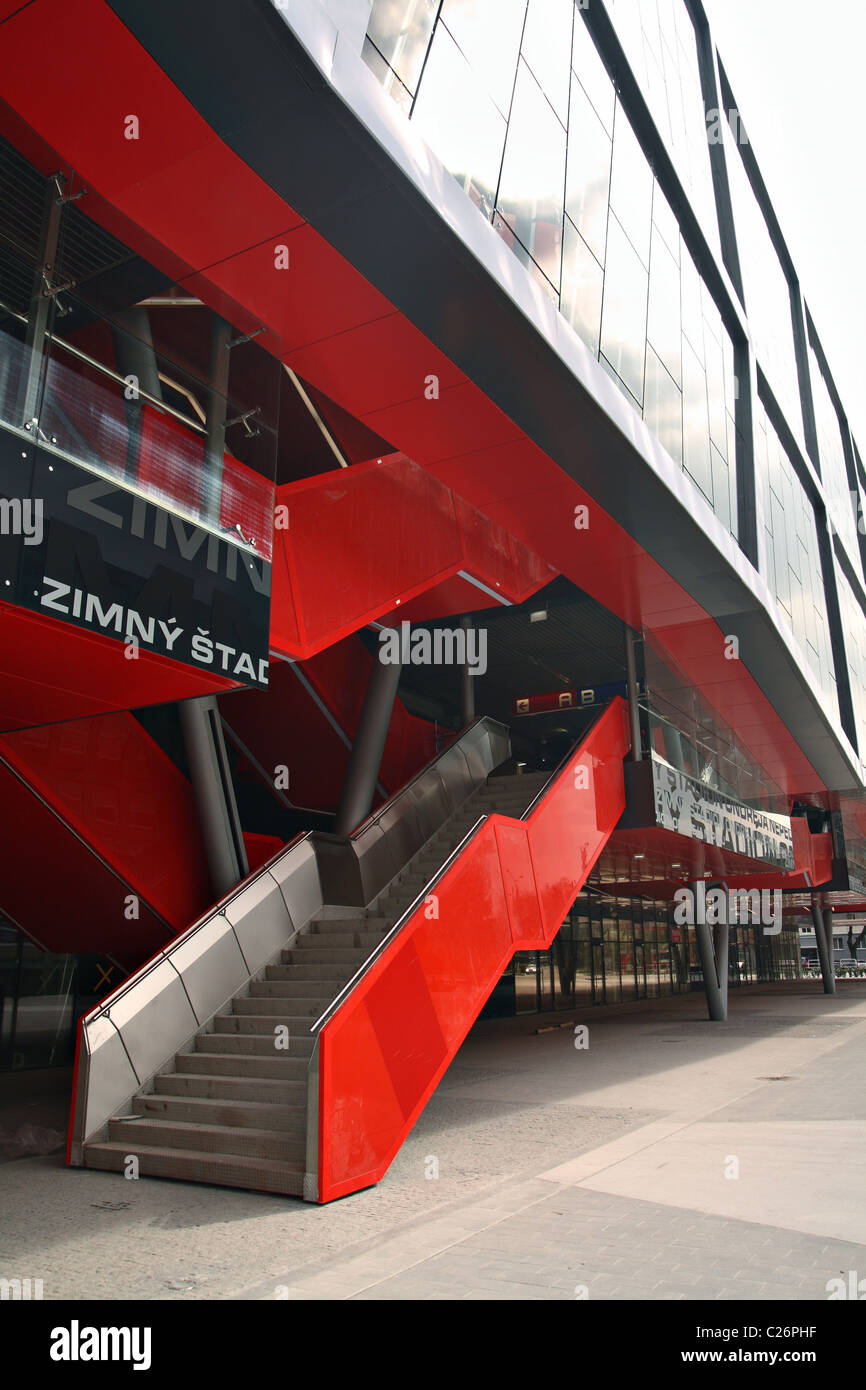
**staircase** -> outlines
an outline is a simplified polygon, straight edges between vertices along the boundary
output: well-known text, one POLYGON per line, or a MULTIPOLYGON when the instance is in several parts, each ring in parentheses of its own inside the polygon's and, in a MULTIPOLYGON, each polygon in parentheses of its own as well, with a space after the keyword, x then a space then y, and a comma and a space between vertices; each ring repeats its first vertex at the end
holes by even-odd
POLYGON ((137 1157, 139 1174, 296 1195, 303 1195, 307 1147, 308 1070, 316 1036, 310 1030, 424 891, 480 818, 496 813, 518 821, 548 781, 548 774, 503 776, 493 773, 415 854, 396 877, 364 910, 324 905, 281 954, 279 961, 268 965, 196 1035, 189 1050, 177 1052, 172 1067, 157 1074, 143 1093, 132 1098, 132 1113, 109 1119, 107 1139, 84 1144, 85 1166, 123 1172, 131 1155, 137 1157))

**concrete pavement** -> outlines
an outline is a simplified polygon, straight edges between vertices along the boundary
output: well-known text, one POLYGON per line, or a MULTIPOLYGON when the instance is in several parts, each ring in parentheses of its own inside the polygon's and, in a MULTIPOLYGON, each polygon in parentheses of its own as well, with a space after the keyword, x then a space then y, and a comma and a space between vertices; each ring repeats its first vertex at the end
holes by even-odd
POLYGON ((830 1279, 866 1278, 866 984, 842 981, 836 997, 825 997, 814 981, 732 991, 730 1022, 709 1025, 699 994, 575 1015, 589 1026, 588 1049, 575 1048, 572 1027, 536 1032, 563 1017, 508 1020, 477 1025, 381 1185, 320 1209, 286 1198, 65 1168, 55 1154, 0 1165, 0 1277, 42 1278, 46 1298, 251 1299, 827 1299, 830 1279))

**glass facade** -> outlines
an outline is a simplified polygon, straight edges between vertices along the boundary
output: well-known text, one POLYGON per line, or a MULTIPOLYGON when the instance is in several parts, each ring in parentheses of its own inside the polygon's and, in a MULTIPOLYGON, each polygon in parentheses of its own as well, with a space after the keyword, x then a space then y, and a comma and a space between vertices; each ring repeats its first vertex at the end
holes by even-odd
MULTIPOLYGON (((821 480, 831 525, 858 578, 865 578, 859 538, 866 486, 855 486, 839 414, 816 352, 810 348, 810 382, 801 379, 795 324, 801 309, 752 162, 738 112, 707 109, 696 35, 685 0, 604 0, 618 43, 602 58, 582 3, 560 0, 373 0, 364 57, 433 149, 643 419, 672 460, 689 476, 727 530, 740 540, 741 509, 747 524, 753 500, 738 485, 740 462, 747 478, 754 450, 754 486, 762 505, 767 584, 806 658, 816 692, 836 719, 839 707, 824 585, 832 592, 834 573, 823 574, 817 528, 821 499, 808 496, 786 449, 806 451, 803 402, 811 384, 817 430, 821 480), (750 345, 734 344, 732 308, 712 295, 701 272, 707 250, 686 240, 647 152, 660 146, 668 153, 711 252, 722 260, 713 178, 713 147, 723 141, 750 345), (759 400, 752 400, 753 431, 742 438, 738 378, 753 355, 792 437, 783 444, 759 400), (644 97, 656 132, 636 131, 621 99, 618 68, 625 64, 644 97)), ((839 601, 850 614, 851 678, 859 692, 862 608, 850 590, 839 601)), ((754 538, 748 526, 742 542, 753 559, 754 538)))
POLYGON ((757 480, 762 492, 764 526, 767 551, 768 583, 786 621, 808 660, 816 681, 832 714, 838 717, 838 700, 816 520, 814 509, 764 408, 759 404, 755 425, 755 463, 757 480))
POLYGON ((0 921, 0 1072, 70 1066, 74 1060, 75 1038, 78 1019, 92 1008, 121 979, 117 966, 103 958, 48 953, 25 937, 15 928, 0 921))
MULTIPOLYGON (((437 16, 435 6, 375 0, 368 30, 365 58, 455 178, 601 363, 671 456, 693 479, 727 529, 738 535, 737 511, 734 349, 719 312, 683 242, 679 228, 574 0, 444 0, 437 16)), ((709 235, 717 244, 711 177, 694 32, 682 6, 653 0, 637 20, 637 6, 620 5, 614 18, 624 22, 627 9, 637 23, 642 73, 653 73, 653 113, 709 235)))
POLYGON ((843 572, 837 568, 837 581, 841 617, 847 660, 851 678, 851 694, 853 704, 858 747, 862 759, 866 753, 866 616, 856 596, 843 572))
POLYGON ((684 185, 706 236, 718 252, 719 239, 710 161, 708 155, 706 118, 694 29, 681 0, 608 0, 608 10, 628 61, 646 99, 654 121, 684 185))
POLYGON ((757 360, 800 448, 804 448, 803 417, 796 360, 790 287, 775 249, 763 214, 756 199, 740 154, 739 143, 726 120, 719 125, 723 132, 745 305, 757 360))
POLYGON ((811 386, 818 442, 821 476, 827 498, 830 521, 845 548, 846 553, 859 577, 863 579, 863 568, 858 539, 858 528, 863 529, 862 512, 858 489, 851 487, 846 460, 840 421, 816 354, 811 344, 809 354, 811 386))
MULTIPOLYGON (((670 996, 702 988, 702 974, 693 929, 674 924, 672 904, 633 897, 613 897, 587 891, 581 892, 548 951, 518 951, 499 981, 481 1017, 499 1017, 551 1013, 591 1006, 670 996)), ((800 977, 800 955, 797 928, 784 928, 778 936, 767 935, 758 927, 745 924, 730 924, 729 979, 731 986, 800 977)))
POLYGON ((666 903, 628 897, 615 898, 585 891, 579 895, 549 950, 517 952, 483 1012, 485 1017, 542 1013, 677 994, 690 988, 688 949, 683 930, 673 924, 672 908, 666 903))

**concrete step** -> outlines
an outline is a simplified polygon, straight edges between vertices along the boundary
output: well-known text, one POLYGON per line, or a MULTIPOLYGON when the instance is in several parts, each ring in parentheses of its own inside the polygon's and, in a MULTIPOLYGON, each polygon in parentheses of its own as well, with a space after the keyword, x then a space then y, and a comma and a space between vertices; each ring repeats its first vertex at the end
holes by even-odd
MULTIPOLYGON (((306 1062, 312 1052, 313 1040, 309 1035, 299 1035, 290 1031, 288 1048, 284 1051, 275 1049, 275 1034, 272 1027, 268 1032, 261 1034, 226 1032, 216 1032, 199 1035, 195 1040, 196 1051, 204 1053, 220 1053, 224 1055, 252 1056, 284 1056, 300 1058, 306 1062)), ((309 1019, 305 1017, 305 1021, 309 1027, 309 1019)))
MULTIPOLYGON (((280 969, 287 970, 293 966, 311 964, 315 966, 322 964, 355 966, 364 961, 370 950, 362 946, 331 947, 327 946, 317 950, 290 949, 286 954, 288 959, 280 969)), ((371 934, 374 938, 373 945, 378 941, 378 935, 371 934)), ((276 978, 268 974, 267 979, 276 978)), ((276 967, 268 967, 272 970, 276 967)))
MULTIPOLYGON (((294 993, 280 997, 255 998, 234 1001, 234 1009, 239 1016, 249 1016, 262 1015, 272 1020, 271 1033, 278 1024, 287 1024, 291 1029, 291 1019, 308 1017, 310 1025, 333 998, 336 991, 320 990, 315 993, 306 994, 294 993), (286 1011, 275 1018, 275 1012, 282 1005, 286 1011)), ((298 986, 288 987, 297 990, 298 986)))
POLYGON ((213 1100, 233 1100, 257 1101, 274 1104, 288 1104, 303 1105, 306 1101, 306 1078, 291 1080, 253 1079, 242 1076, 217 1076, 205 1074, 170 1073, 155 1076, 153 1083, 153 1093, 158 1096, 168 1095, 213 1100))
POLYGON ((348 919, 360 917, 363 912, 362 908, 343 905, 325 905, 315 912, 311 921, 316 925, 326 922, 330 919, 348 919))
POLYGON ((301 941, 323 940, 331 935, 362 935, 368 931, 378 931, 382 925, 381 918, 375 911, 375 904, 361 910, 363 916, 353 917, 352 922, 319 922, 310 923, 310 934, 308 938, 306 933, 297 938, 295 945, 299 945, 301 941))
MULTIPOLYGON (((366 928, 351 932, 331 932, 299 937, 295 946, 286 952, 292 960, 300 959, 299 953, 304 953, 316 959, 322 958, 322 951, 363 949, 375 945, 379 934, 375 929, 366 928)), ((370 919, 359 919, 363 922, 370 919)))
MULTIPOLYGON (((169 1147, 159 1148, 154 1147, 141 1150, 139 1157, 139 1176, 175 1179, 291 1195, 303 1195, 304 1163, 299 1160, 283 1161, 232 1154, 223 1155, 205 1151, 187 1151, 169 1147)), ((123 1171, 128 1150, 123 1143, 106 1142, 85 1145, 85 1166, 110 1171, 123 1171)))
POLYGON ((109 1141, 125 1145, 128 1153, 138 1153, 145 1147, 164 1147, 285 1160, 304 1160, 307 1139, 303 1133, 236 1126, 199 1124, 141 1117, 134 1120, 116 1119, 109 1121, 109 1141))
MULTIPOLYGON (((300 981, 328 980, 338 982, 346 979, 346 966, 338 964, 317 963, 314 959, 310 964, 297 964, 291 961, 283 961, 292 974, 287 978, 300 981)), ((269 983, 265 982, 254 982, 251 986, 251 995, 253 995, 253 985, 269 983)))
MULTIPOLYGON (((248 999, 235 1001, 235 1004, 246 1003, 260 1004, 268 1000, 275 1001, 287 1001, 315 999, 323 997, 331 997, 339 987, 339 981, 326 981, 316 978, 298 980, 291 976, 285 979, 259 981, 251 984, 251 994, 248 999)), ((341 975, 340 980, 349 979, 353 971, 347 970, 341 975)), ((292 966, 287 966, 283 969, 290 970, 292 966)))
POLYGON ((198 1050, 188 1054, 178 1054, 175 1060, 177 1074, 206 1074, 252 1078, 296 1080, 306 1078, 309 1061, 308 1057, 291 1057, 284 1051, 279 1051, 272 1046, 270 1055, 236 1055, 198 1050))
POLYGON ((161 1094, 135 1097, 131 1110, 149 1119, 164 1119, 182 1123, 209 1124, 224 1126, 306 1133, 306 1104, 297 1103, 292 1105, 246 1100, 225 1100, 161 1094))
MULTIPOLYGON (((263 1014, 258 1010, 248 1014, 217 1015, 214 1019, 216 1035, 248 1039, 253 1037, 269 1039, 272 1047, 276 1027, 289 1026, 290 1040, 296 1033, 300 1040, 307 1037, 309 1028, 316 1015, 308 1012, 306 1006, 315 1007, 316 1001, 310 1000, 303 1001, 304 1008, 299 1007, 299 1001, 291 1000, 286 1002, 292 1012, 275 1014, 272 1006, 271 1013, 263 1014)), ((279 1001, 271 1001, 274 1008, 279 1001)), ((251 1001, 258 1005, 264 1001, 251 1001)))

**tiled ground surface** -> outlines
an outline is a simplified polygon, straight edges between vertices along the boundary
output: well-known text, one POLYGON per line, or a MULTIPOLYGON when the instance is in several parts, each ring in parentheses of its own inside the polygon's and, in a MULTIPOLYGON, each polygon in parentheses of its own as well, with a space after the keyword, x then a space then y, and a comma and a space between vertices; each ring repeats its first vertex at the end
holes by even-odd
POLYGON ((732 993, 729 1025, 709 1025, 699 995, 589 1014, 589 1050, 575 1050, 570 1028, 536 1034, 543 1020, 515 1020, 476 1027, 381 1185, 323 1208, 271 1196, 64 1168, 60 1154, 29 1158, 0 1166, 0 1276, 43 1278, 45 1298, 213 1299, 683 1299, 827 1299, 827 1281, 866 1272, 866 986, 843 982, 835 999, 804 983, 732 993))

